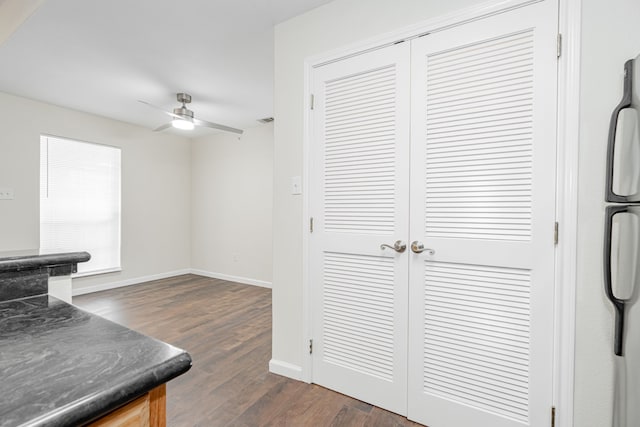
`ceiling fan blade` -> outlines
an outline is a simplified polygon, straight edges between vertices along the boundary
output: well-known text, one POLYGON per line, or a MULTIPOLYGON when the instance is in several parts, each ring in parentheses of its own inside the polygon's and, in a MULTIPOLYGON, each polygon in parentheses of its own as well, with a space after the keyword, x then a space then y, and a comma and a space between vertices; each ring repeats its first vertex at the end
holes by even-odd
POLYGON ((194 118, 193 123, 198 126, 208 127, 233 133, 237 134, 242 135, 244 131, 243 130, 227 126, 206 121, 194 118))
POLYGON ((165 110, 162 108, 142 100, 138 100, 138 102, 139 102, 157 110, 161 111, 165 114, 171 117, 184 120, 186 118, 184 117, 165 110))
POLYGON ((160 126, 152 131, 156 132, 161 131, 166 129, 172 127, 172 125, 171 123, 167 123, 167 124, 160 126))

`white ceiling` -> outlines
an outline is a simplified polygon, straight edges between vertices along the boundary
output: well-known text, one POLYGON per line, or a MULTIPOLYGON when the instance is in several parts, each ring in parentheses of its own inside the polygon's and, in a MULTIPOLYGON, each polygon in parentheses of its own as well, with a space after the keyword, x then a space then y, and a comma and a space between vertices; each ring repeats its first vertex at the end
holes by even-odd
POLYGON ((101 0, 46 0, 0 47, 0 91, 9 93, 152 128, 168 122, 168 117, 136 101, 144 100, 169 110, 178 106, 175 92, 187 92, 194 98, 190 107, 198 118, 241 128, 256 126, 256 119, 273 116, 273 25, 326 3, 331 0, 101 0))

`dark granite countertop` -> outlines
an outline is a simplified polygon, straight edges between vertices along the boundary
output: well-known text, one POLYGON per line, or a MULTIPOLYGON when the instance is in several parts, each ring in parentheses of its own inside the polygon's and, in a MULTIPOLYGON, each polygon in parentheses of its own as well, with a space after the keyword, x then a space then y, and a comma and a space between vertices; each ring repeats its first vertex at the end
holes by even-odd
POLYGON ((81 425, 98 418, 158 386, 187 371, 191 365, 191 357, 184 351, 119 325, 47 295, 40 295, 0 302, 0 426, 58 426, 81 425))
POLYGON ((73 270, 75 270, 75 264, 88 261, 90 258, 90 254, 86 252, 72 252, 70 253, 63 253, 27 256, 20 256, 0 258, 0 272, 9 271, 17 271, 28 270, 45 267, 53 269, 57 267, 64 266, 73 265, 73 270))
POLYGON ((55 254, 20 256, 4 258, 0 258, 0 302, 21 298, 45 294, 48 292, 48 281, 50 276, 64 276, 77 272, 77 263, 90 260, 90 254, 86 252, 72 252, 55 254))

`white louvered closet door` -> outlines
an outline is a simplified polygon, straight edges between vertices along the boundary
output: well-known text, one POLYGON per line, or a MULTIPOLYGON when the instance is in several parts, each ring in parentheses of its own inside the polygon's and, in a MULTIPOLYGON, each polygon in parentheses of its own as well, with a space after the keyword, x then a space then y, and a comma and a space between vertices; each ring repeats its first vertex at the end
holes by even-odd
POLYGON ((552 379, 556 117, 556 66, 557 2, 545 1, 415 39, 412 45, 411 238, 436 252, 410 253, 409 378, 408 417, 432 427, 488 426, 495 427, 548 426, 551 411, 552 379))
POLYGON ((315 102, 312 121, 313 143, 311 150, 311 213, 314 219, 314 230, 310 237, 310 277, 313 295, 313 382, 398 413, 406 414, 408 262, 407 251, 401 253, 379 247, 384 243, 391 245, 398 240, 406 240, 408 233, 409 127, 409 44, 402 43, 314 69, 312 84, 315 102))

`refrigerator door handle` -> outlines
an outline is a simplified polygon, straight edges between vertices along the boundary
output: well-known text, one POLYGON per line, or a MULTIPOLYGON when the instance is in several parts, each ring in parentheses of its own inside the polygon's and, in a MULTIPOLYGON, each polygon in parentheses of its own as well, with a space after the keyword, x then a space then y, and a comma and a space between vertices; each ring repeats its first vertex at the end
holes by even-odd
POLYGON ((632 59, 625 62, 624 69, 624 73, 623 96, 621 101, 615 108, 612 113, 609 126, 606 165, 606 193, 605 197, 607 202, 619 202, 623 203, 632 202, 628 197, 616 194, 613 189, 614 173, 614 165, 615 143, 618 118, 622 110, 632 105, 632 94, 633 68, 634 60, 632 59))
POLYGON ((612 251, 612 232, 613 218, 617 213, 628 212, 628 206, 609 206, 606 208, 605 223, 604 254, 604 282, 605 292, 608 298, 614 306, 615 312, 614 352, 618 357, 623 355, 624 322, 625 312, 625 301, 616 297, 613 292, 611 259, 612 251))

